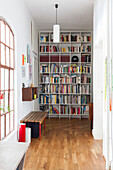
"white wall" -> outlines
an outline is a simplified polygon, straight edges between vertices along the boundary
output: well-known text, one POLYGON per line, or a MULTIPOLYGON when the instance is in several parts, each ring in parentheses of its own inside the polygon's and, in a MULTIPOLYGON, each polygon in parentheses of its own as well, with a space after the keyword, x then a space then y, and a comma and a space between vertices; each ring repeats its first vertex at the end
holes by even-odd
POLYGON ((11 27, 14 33, 15 37, 15 77, 15 114, 17 118, 17 122, 19 122, 22 117, 23 117, 31 111, 33 110, 33 102, 22 102, 22 83, 24 83, 28 85, 32 82, 22 78, 21 75, 21 58, 22 54, 28 55, 27 54, 27 45, 28 43, 31 49, 31 22, 32 18, 23 0, 0 0, 0 16, 4 17, 8 23, 11 27))
POLYGON ((94 97, 93 101, 94 105, 94 119, 93 134, 95 139, 103 139, 103 154, 106 159, 106 169, 108 169, 111 158, 111 143, 110 145, 111 139, 111 135, 110 130, 111 132, 111 126, 110 121, 111 113, 109 110, 109 89, 111 81, 110 72, 110 65, 107 66, 107 74, 106 76, 107 80, 106 85, 107 83, 106 90, 107 90, 106 101, 105 100, 105 60, 107 57, 107 63, 110 63, 110 28, 110 24, 109 20, 110 16, 110 10, 109 6, 110 2, 109 0, 95 0, 94 11, 94 59, 94 66, 93 70, 94 76, 93 74, 94 90, 94 97))
POLYGON ((94 9, 94 41, 93 45, 94 49, 93 62, 93 84, 94 96, 93 100, 94 106, 94 125, 93 130, 94 138, 97 139, 103 139, 103 118, 104 104, 103 100, 104 96, 104 89, 103 85, 104 79, 104 62, 106 55, 106 34, 106 0, 104 0, 104 2, 100 0, 96 0, 95 2, 94 9), (101 11, 100 9, 101 7, 101 11))

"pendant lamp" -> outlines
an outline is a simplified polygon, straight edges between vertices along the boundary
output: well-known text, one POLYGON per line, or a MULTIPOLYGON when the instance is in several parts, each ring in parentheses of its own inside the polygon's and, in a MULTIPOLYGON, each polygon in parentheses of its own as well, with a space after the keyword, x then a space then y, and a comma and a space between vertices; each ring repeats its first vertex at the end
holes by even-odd
POLYGON ((57 24, 57 13, 58 4, 55 4, 56 12, 56 24, 54 25, 53 26, 53 42, 55 43, 59 43, 60 41, 60 25, 57 24))

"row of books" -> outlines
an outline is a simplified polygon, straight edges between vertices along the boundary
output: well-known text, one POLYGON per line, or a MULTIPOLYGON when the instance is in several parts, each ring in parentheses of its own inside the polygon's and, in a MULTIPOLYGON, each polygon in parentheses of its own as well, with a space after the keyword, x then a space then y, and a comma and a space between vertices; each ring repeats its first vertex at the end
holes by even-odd
POLYGON ((40 74, 40 82, 43 83, 49 83, 50 82, 49 79, 50 81, 49 75, 44 74, 40 74))
POLYGON ((62 75, 61 74, 60 83, 70 83, 70 78, 68 74, 68 76, 62 75))
MULTIPOLYGON (((78 115, 82 114, 82 115, 88 112, 89 112, 89 106, 85 106, 77 107, 71 106, 70 108, 67 106, 61 106, 60 109, 60 113, 66 115, 70 114, 71 112, 71 115, 75 114, 73 115, 78 115)), ((50 114, 59 114, 59 108, 56 106, 50 106, 50 114)))
POLYGON ((91 73, 91 67, 89 66, 81 66, 81 73, 91 73))
POLYGON ((80 65, 74 64, 70 66, 70 72, 73 73, 80 73, 80 65))
MULTIPOLYGON (((78 42, 91 42, 91 36, 89 35, 81 35, 83 36, 77 35, 71 35, 71 41, 70 38, 70 34, 64 35, 66 34, 62 34, 61 37, 61 42, 68 42, 72 41, 73 43, 73 41, 78 42)), ((49 42, 49 35, 41 35, 40 38, 40 42, 49 42)), ((51 34, 51 42, 53 42, 53 34, 51 34)))
POLYGON ((50 106, 50 114, 59 114, 59 111, 57 107, 55 106, 50 106))
POLYGON ((82 54, 81 57, 81 62, 91 62, 91 55, 86 54, 82 54))
POLYGON ((50 85, 50 93, 59 93, 59 85, 50 85))
POLYGON ((89 106, 81 106, 81 114, 84 114, 89 112, 89 106))
POLYGON ((59 71, 59 65, 55 64, 51 64, 51 72, 54 73, 58 73, 59 71))
POLYGON ((59 46, 58 45, 54 46, 56 45, 52 46, 50 46, 50 52, 59 52, 59 46))
POLYGON ((71 52, 81 52, 81 47, 79 46, 75 46, 71 47, 71 52))
POLYGON ((63 104, 81 104, 81 96, 80 96, 76 95, 78 96, 74 95, 70 95, 72 96, 66 95, 61 95, 60 99, 60 103, 63 104))
POLYGON ((71 52, 71 49, 68 45, 67 47, 63 47, 61 48, 61 52, 65 52, 63 53, 67 52, 71 52))
POLYGON ((45 64, 41 64, 40 67, 40 73, 48 73, 49 71, 49 65, 45 64))
POLYGON ((91 36, 89 35, 85 35, 83 36, 82 34, 81 38, 81 42, 91 42, 91 36))
POLYGON ((77 107, 71 107, 71 114, 81 114, 81 108, 79 107, 75 108, 77 107))
POLYGON ((40 86, 40 93, 54 93, 52 94, 56 93, 59 93, 59 85, 49 85, 45 84, 47 85, 43 84, 41 85, 40 86))
POLYGON ((68 88, 72 94, 74 90, 75 91, 77 92, 75 93, 88 94, 90 93, 90 86, 88 85, 81 85, 83 86, 77 85, 73 86, 67 85, 59 85, 61 86, 57 85, 50 85, 44 84, 40 85, 40 92, 43 93, 59 93, 59 87, 62 94, 63 92, 66 93, 68 92, 68 88))
POLYGON ((61 95, 60 99, 60 103, 63 104, 69 104, 70 102, 70 96, 68 95, 61 95))
POLYGON ((81 86, 79 85, 72 85, 71 88, 71 93, 73 93, 77 94, 81 93, 81 86))
POLYGON ((72 77, 71 75, 70 82, 71 83, 80 83, 81 81, 81 77, 79 76, 73 75, 72 77))
POLYGON ((70 73, 70 67, 67 65, 61 65, 60 70, 61 73, 70 73))
POLYGON ((59 75, 53 75, 53 77, 50 77, 50 83, 59 83, 59 78, 60 80, 59 75))
POLYGON ((61 106, 61 114, 63 114, 68 115, 69 113, 69 107, 67 106, 61 106))
POLYGON ((81 41, 81 36, 79 35, 71 35, 71 41, 74 42, 72 41, 79 42, 81 41))
POLYGON ((49 102, 49 96, 47 95, 40 95, 39 99, 39 103, 42 104, 48 104, 49 102))
POLYGON ((79 85, 61 85, 60 88, 60 93, 65 93, 63 94, 68 93, 73 93, 77 94, 81 93, 81 86, 79 85))
POLYGON ((69 99, 71 100, 70 103, 73 104, 81 104, 81 97, 79 96, 73 96, 69 99))
POLYGON ((40 85, 40 93, 49 93, 49 85, 48 85, 42 84, 44 85, 40 85))
POLYGON ((41 35, 40 38, 40 42, 49 42, 49 35, 41 35))
POLYGON ((40 46, 40 52, 49 52, 49 46, 40 46))
POLYGON ((82 75, 81 78, 81 83, 91 83, 91 78, 85 75, 82 75))
POLYGON ((88 85, 83 86, 82 84, 81 89, 81 93, 84 94, 89 94, 90 92, 90 86, 88 85))
POLYGON ((91 45, 82 45, 81 48, 81 52, 91 52, 91 45))
POLYGON ((81 96, 81 104, 89 104, 90 102, 90 96, 81 96))
POLYGON ((70 42, 70 35, 69 34, 67 35, 61 35, 61 42, 70 42))
POLYGON ((50 95, 50 103, 54 104, 58 104, 59 102, 59 95, 50 95))
POLYGON ((63 47, 60 49, 59 50, 59 46, 50 46, 50 50, 49 51, 49 46, 40 46, 40 52, 91 52, 91 46, 89 45, 82 45, 81 47, 79 46, 74 46, 70 48, 71 47, 63 47))
POLYGON ((53 75, 53 77, 49 77, 48 75, 44 75, 40 74, 40 82, 43 83, 59 83, 59 78, 60 80, 60 83, 91 83, 91 78, 85 75, 81 75, 81 77, 79 76, 74 75, 69 78, 69 77, 64 78, 66 77, 62 78, 62 74, 61 77, 61 78, 58 76, 60 75, 53 75))
MULTIPOLYGON (((69 67, 65 65, 61 66, 60 69, 60 73, 91 73, 91 67, 87 66, 79 66, 75 64, 75 65, 69 67)), ((40 66, 40 73, 49 73, 49 66, 45 64, 41 65, 40 66)), ((59 71, 59 66, 56 64, 52 64, 51 67, 51 73, 58 73, 59 71)))
POLYGON ((66 93, 70 93, 70 85, 62 85, 61 84, 60 93, 64 93, 65 94, 66 93))

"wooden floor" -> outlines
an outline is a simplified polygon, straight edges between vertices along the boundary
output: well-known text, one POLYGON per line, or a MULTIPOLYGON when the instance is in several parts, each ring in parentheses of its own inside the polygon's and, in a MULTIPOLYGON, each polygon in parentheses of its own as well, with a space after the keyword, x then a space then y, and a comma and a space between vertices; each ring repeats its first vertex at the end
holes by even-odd
POLYGON ((92 136, 91 134, 89 121, 85 119, 80 120, 76 119, 70 119, 72 120, 66 119, 47 119, 46 122, 46 128, 45 133, 43 129, 43 131, 41 141, 39 141, 39 139, 34 138, 27 152, 25 160, 24 170, 105 170, 105 161, 102 155, 102 141, 95 141, 92 136))

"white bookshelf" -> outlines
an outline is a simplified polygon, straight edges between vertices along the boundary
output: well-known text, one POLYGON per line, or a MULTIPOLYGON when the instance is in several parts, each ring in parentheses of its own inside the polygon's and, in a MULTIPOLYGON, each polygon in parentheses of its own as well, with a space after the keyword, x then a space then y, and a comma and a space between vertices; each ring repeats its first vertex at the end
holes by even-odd
MULTIPOLYGON (((39 89, 39 109, 41 105, 47 105, 49 110, 49 115, 48 113, 49 118, 54 117, 64 118, 62 117, 71 118, 77 118, 86 117, 86 119, 89 115, 89 112, 84 112, 81 108, 85 107, 88 108, 89 104, 87 103, 92 102, 93 96, 92 89, 93 91, 93 87, 92 70, 93 72, 92 65, 92 36, 92 31, 62 31, 61 34, 69 37, 69 42, 63 41, 62 43, 62 35, 60 43, 53 43, 51 40, 52 35, 52 31, 40 31, 39 34, 39 88, 42 86, 48 86, 49 89, 48 92, 43 92, 43 90, 39 89), (61 89, 61 85, 63 85, 62 87, 66 87, 66 86, 71 88, 73 87, 71 86, 76 87, 76 85, 79 85, 80 89, 84 86, 84 88, 89 86, 89 92, 81 92, 81 90, 80 91, 80 93, 75 93, 71 91, 67 93, 61 93, 61 89), (72 73, 71 70, 68 74, 68 72, 64 72, 62 73, 60 69, 62 65, 67 65, 67 67, 70 71, 70 67, 74 64, 80 68, 79 72, 75 71, 77 72, 72 73), (91 62, 89 62, 81 61, 81 57, 84 53, 85 56, 85 54, 90 55, 91 59, 91 62), (51 95, 58 95, 59 97, 59 102, 55 104, 55 99, 53 103, 50 103, 51 95), (51 65, 53 64, 57 64, 55 65, 59 66, 59 71, 55 73, 56 72, 51 72, 51 65), (80 82, 78 83, 74 83, 70 81, 72 77, 72 75, 73 75, 80 78, 80 82), (59 89, 58 93, 52 92, 50 90, 51 85, 57 86, 60 88, 59 89), (55 75, 59 76, 59 82, 55 82, 55 83, 51 82, 51 78, 54 74, 55 75), (91 51, 86 51, 88 52, 81 51, 82 46, 91 46, 91 51), (64 75, 68 75, 67 78, 69 78, 69 82, 61 82, 61 76, 64 75), (81 82, 81 80, 82 76, 86 76, 89 77, 91 82, 81 82), (61 103, 61 96, 68 96, 68 103, 61 103), (81 66, 83 66, 83 68, 88 67, 90 68, 91 72, 81 72, 81 66), (87 41, 82 42, 82 36, 90 36, 91 37, 90 41, 87 41), (72 103, 72 96, 76 98, 76 96, 80 96, 79 99, 79 104, 76 103, 74 99, 73 98, 74 103, 72 103), (74 55, 78 56, 79 60, 78 62, 72 62, 71 60, 74 55), (72 36, 74 37, 75 35, 79 35, 80 37, 79 41, 72 41, 72 36), (41 100, 44 96, 48 96, 49 101, 47 103, 41 100), (46 72, 40 72, 41 68, 45 66, 43 65, 48 66, 46 72), (40 77, 43 76, 48 77, 48 81, 41 81, 40 77), (73 108, 73 112, 75 112, 74 109, 79 108, 80 108, 80 111, 78 111, 78 114, 72 114, 72 108, 73 108), (62 107, 63 106, 70 109, 64 114, 66 110, 62 112, 61 106, 62 107), (59 50, 57 52, 51 51, 50 50, 52 46, 56 46, 54 47, 59 50), (51 56, 55 56, 59 58, 59 60, 54 62, 51 56), (63 57, 67 56, 69 57, 69 61, 62 61, 63 57), (72 48, 73 46, 76 50, 79 46, 80 51, 73 52, 72 48), (87 102, 82 102, 81 98, 88 99, 90 99, 85 101, 87 102), (48 36, 48 43, 46 37, 46 42, 44 41, 46 36, 48 36), (58 112, 53 111, 53 108, 56 108, 58 112), (43 61, 44 57, 47 58, 47 61, 43 61), (52 107, 52 112, 51 109, 51 105, 52 107)), ((85 38, 86 41, 86 37, 85 38)))

